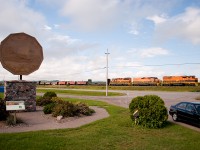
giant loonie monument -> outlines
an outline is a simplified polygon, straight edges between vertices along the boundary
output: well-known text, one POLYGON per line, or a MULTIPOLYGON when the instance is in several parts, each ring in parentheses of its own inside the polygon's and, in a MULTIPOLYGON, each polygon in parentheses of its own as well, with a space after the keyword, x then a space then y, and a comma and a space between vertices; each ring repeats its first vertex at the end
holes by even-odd
POLYGON ((10 72, 15 75, 20 75, 21 80, 11 81, 5 81, 5 86, 4 95, 5 101, 24 101, 26 111, 35 111, 36 109, 36 82, 30 81, 26 81, 22 80, 22 75, 28 75, 33 72, 39 69, 40 66, 43 60, 43 52, 42 47, 37 40, 33 37, 25 33, 13 33, 15 34, 11 34, 4 39, 1 43, 0 48, 0 60, 3 67, 4 68, 10 72))

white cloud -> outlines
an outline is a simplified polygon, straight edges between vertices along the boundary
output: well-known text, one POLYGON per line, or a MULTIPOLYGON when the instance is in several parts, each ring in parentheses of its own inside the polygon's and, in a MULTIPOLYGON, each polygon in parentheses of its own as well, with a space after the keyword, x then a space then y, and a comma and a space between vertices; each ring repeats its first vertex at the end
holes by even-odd
POLYGON ((113 27, 113 26, 121 16, 121 15, 120 1, 116 0, 108 0, 110 1, 104 0, 68 0, 65 4, 61 12, 64 16, 70 17, 72 23, 80 28, 87 30, 95 30, 99 28, 109 27, 113 27))
POLYGON ((166 49, 164 49, 160 47, 149 47, 151 48, 136 49, 135 48, 131 50, 127 51, 128 55, 132 55, 133 54, 138 56, 142 58, 146 58, 150 57, 148 58, 152 57, 168 55, 170 54, 168 50, 166 49))
POLYGON ((1 0, 0 3, 1 3, 0 8, 1 11, 0 16, 0 28, 1 36, 3 36, 4 38, 11 33, 20 32, 25 32, 34 35, 38 35, 38 33, 44 25, 46 21, 43 15, 33 10, 26 7, 26 3, 27 4, 25 1, 15 0, 9 0, 5 1, 1 0))
POLYGON ((135 35, 139 35, 139 27, 137 23, 132 23, 130 29, 129 33, 135 35))
MULTIPOLYGON (((70 24, 72 28, 79 30, 90 31, 99 31, 103 30, 110 31, 116 29, 123 26, 126 27, 131 28, 129 33, 136 35, 140 34, 138 29, 132 26, 133 22, 136 25, 149 16, 153 16, 155 14, 160 14, 161 12, 170 10, 172 7, 176 7, 177 2, 173 1, 160 0, 159 2, 154 0, 142 1, 144 0, 134 0, 136 1, 128 0, 123 1, 121 0, 67 0, 61 8, 60 14, 66 17, 70 24)), ((164 21, 163 15, 159 17, 155 15, 153 19, 158 22, 164 21)))
POLYGON ((161 24, 157 24, 156 28, 157 34, 157 38, 163 40, 165 40, 169 38, 179 38, 190 41, 191 42, 195 44, 200 44, 200 29, 199 31, 200 23, 200 8, 190 8, 192 7, 185 9, 185 12, 170 18, 161 24))
POLYGON ((150 48, 144 49, 139 52, 141 57, 145 58, 148 57, 152 57, 164 55, 168 55, 169 54, 168 50, 158 47, 153 47, 155 48, 150 48))
POLYGON ((53 29, 49 26, 47 25, 44 25, 44 30, 47 30, 48 31, 53 29))
MULTIPOLYGON (((24 32, 29 34, 35 37, 43 47, 44 59, 39 69, 35 72, 27 76, 22 77, 25 79, 35 79, 33 80, 42 79, 65 79, 70 78, 66 75, 83 71, 84 66, 87 66, 85 55, 80 54, 84 51, 90 51, 96 48, 98 45, 95 43, 86 42, 80 39, 77 39, 65 34, 56 33, 53 31, 51 26, 48 26, 45 18, 43 14, 39 13, 28 7, 27 3, 23 1, 17 0, 10 0, 6 1, 0 0, 1 3, 0 8, 1 11, 0 16, 1 20, 0 21, 0 29, 1 35, 0 39, 2 40, 8 35, 12 33, 19 32, 24 32)), ((1 79, 17 79, 17 76, 13 75, 6 70, 1 67, 1 79)), ((99 61, 94 60, 95 63, 99 61)), ((79 74, 79 80, 81 77, 79 74)), ((73 78, 73 76, 70 77, 73 78)))
POLYGON ((153 15, 155 16, 151 16, 147 17, 147 19, 153 21, 156 25, 162 23, 164 23, 166 20, 167 19, 163 16, 153 15))

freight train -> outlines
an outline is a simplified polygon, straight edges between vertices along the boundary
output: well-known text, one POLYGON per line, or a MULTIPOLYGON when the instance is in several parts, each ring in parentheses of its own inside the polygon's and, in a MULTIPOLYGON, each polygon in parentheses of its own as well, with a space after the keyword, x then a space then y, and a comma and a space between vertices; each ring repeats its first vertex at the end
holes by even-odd
MULTIPOLYGON (((100 85, 98 86, 102 85, 106 85, 106 82, 102 81, 93 81, 90 79, 87 80, 89 81, 37 81, 37 84, 40 85, 100 85)), ((108 79, 108 84, 110 81, 110 79, 108 79)))
MULTIPOLYGON (((156 77, 149 77, 131 78, 113 78, 112 80, 108 79, 108 85, 113 86, 198 86, 198 78, 197 78, 194 76, 163 76, 163 79, 161 80, 156 77)), ((38 81, 38 84, 41 85, 103 85, 101 86, 106 85, 106 82, 98 81, 93 82, 91 79, 88 79, 88 81, 48 81, 38 81)))

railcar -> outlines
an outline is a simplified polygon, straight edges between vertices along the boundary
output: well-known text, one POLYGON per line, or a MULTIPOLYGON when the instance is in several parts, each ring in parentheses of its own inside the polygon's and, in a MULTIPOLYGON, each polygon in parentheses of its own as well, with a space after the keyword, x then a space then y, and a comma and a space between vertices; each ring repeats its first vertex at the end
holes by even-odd
POLYGON ((198 84, 198 78, 197 78, 194 76, 163 76, 163 80, 162 85, 165 86, 186 86, 184 85, 193 86, 197 86, 198 84))
POLYGON ((60 81, 59 80, 58 85, 66 85, 68 83, 65 81, 60 81))
POLYGON ((156 77, 142 77, 138 78, 133 78, 132 83, 133 86, 156 86, 160 85, 161 81, 162 80, 160 80, 156 77))
POLYGON ((67 81, 67 85, 76 85, 76 81, 67 81))
POLYGON ((87 85, 87 81, 76 81, 76 85, 87 85))

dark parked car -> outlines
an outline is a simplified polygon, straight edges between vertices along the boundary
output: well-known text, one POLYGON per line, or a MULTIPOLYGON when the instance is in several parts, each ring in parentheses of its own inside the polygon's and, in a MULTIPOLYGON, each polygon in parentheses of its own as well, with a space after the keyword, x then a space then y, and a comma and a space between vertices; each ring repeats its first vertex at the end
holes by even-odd
POLYGON ((185 121, 196 124, 197 125, 200 127, 200 102, 181 102, 175 105, 172 105, 170 108, 169 113, 172 117, 173 120, 176 121, 182 120, 185 121))

